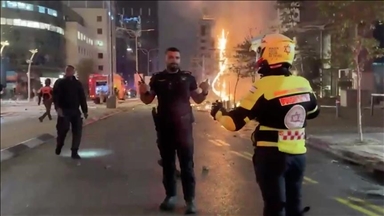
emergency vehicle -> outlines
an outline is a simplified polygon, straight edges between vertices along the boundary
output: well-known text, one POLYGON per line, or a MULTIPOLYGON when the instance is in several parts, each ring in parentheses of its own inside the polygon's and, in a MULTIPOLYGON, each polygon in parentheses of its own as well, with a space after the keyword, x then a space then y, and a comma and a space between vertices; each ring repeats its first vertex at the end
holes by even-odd
MULTIPOLYGON (((89 89, 89 95, 92 101, 93 100, 96 104, 100 104, 102 102, 106 102, 106 100, 109 94, 109 75, 101 74, 91 74, 89 77, 89 83, 88 81, 89 89)), ((114 74, 113 78, 115 94, 119 100, 125 100, 126 92, 125 84, 124 80, 120 75, 116 74, 114 74)))

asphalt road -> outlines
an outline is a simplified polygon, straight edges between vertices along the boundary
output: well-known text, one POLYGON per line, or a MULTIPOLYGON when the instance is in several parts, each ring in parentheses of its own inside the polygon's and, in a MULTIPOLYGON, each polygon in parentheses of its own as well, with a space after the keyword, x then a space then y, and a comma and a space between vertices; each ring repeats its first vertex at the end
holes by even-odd
MULTIPOLYGON (((1 215, 167 215, 158 211, 158 206, 165 196, 161 182, 161 170, 156 163, 159 156, 155 141, 155 135, 149 107, 141 106, 128 113, 122 113, 84 128, 81 154, 84 160, 74 161, 69 158, 69 142, 66 146, 61 157, 54 155, 54 142, 41 146, 19 157, 1 163, 1 215)), ((212 121, 206 113, 196 112, 195 139, 195 170, 197 178, 197 195, 196 199, 200 215, 261 215, 262 203, 260 192, 256 183, 251 161, 252 148, 249 141, 224 130, 212 121), (202 166, 208 167, 209 172, 202 172, 202 166)), ((335 161, 321 153, 310 150, 308 154, 308 164, 303 188, 304 204, 312 207, 309 215, 344 215, 348 216, 359 215, 375 216, 384 215, 384 197, 369 195, 378 187, 376 182, 362 175, 359 169, 335 161)), ((174 214, 182 214, 184 205, 180 186, 179 188, 179 207, 174 214)))

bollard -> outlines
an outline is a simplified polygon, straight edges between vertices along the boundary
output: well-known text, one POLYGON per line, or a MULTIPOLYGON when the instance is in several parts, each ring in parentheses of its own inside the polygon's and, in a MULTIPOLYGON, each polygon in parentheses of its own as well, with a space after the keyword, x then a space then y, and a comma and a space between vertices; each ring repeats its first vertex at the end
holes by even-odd
POLYGON ((340 116, 340 100, 338 99, 337 98, 335 103, 337 104, 335 104, 336 112, 336 118, 339 118, 340 116))

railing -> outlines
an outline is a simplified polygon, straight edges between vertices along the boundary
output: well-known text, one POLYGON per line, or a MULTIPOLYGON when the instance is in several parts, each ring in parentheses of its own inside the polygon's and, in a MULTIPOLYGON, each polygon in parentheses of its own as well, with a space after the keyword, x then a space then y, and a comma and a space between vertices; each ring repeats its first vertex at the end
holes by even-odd
POLYGON ((383 97, 384 99, 384 94, 372 93, 371 96, 371 116, 373 116, 374 112, 374 98, 377 97, 383 97))

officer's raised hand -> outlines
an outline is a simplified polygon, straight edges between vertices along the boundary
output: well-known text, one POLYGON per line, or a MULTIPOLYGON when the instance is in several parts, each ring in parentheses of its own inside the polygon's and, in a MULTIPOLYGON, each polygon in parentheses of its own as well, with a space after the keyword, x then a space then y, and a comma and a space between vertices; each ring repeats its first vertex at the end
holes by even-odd
POLYGON ((200 83, 199 87, 202 91, 204 94, 208 94, 208 91, 210 86, 208 82, 208 80, 207 78, 204 82, 200 83))
POLYGON ((212 103, 212 105, 210 114, 213 118, 215 121, 216 119, 215 117, 218 111, 223 108, 223 104, 222 102, 217 100, 216 102, 212 103))
POLYGON ((145 93, 149 92, 149 88, 150 89, 148 85, 143 82, 139 82, 139 94, 142 95, 147 94, 145 93))

